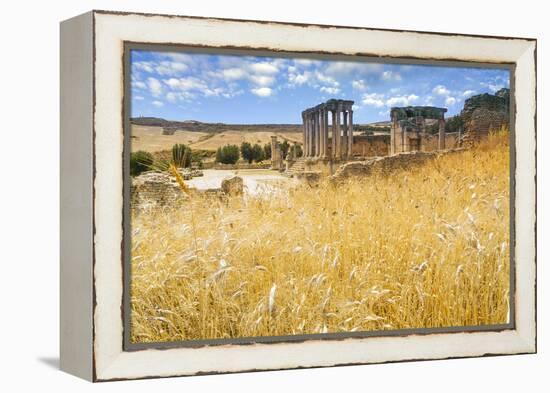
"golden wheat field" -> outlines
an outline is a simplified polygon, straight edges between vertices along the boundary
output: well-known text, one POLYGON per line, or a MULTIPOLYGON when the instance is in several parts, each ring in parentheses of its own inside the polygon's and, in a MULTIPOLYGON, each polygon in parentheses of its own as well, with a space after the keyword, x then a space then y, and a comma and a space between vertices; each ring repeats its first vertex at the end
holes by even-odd
POLYGON ((473 149, 441 157, 420 167, 386 176, 380 174, 336 186, 326 182, 315 188, 301 186, 266 197, 234 197, 224 200, 204 197, 193 199, 177 208, 137 213, 132 218, 131 314, 133 342, 147 342, 379 330, 507 323, 509 303, 509 152, 506 133, 493 136, 473 149))

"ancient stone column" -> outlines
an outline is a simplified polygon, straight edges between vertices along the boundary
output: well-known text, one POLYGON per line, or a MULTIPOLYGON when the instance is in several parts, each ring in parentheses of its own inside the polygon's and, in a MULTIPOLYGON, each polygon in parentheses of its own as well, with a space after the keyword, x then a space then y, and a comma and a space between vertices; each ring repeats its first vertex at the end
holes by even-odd
POLYGON ((308 146, 307 149, 306 156, 309 157, 311 156, 312 146, 312 122, 311 115, 309 112, 308 115, 307 119, 308 129, 307 142, 308 146))
POLYGON ((347 146, 348 148, 348 114, 345 108, 342 112, 343 116, 343 133, 341 150, 341 154, 344 158, 348 156, 347 146))
POLYGON ((319 111, 319 122, 320 128, 319 126, 320 132, 320 148, 319 157, 323 157, 324 153, 324 116, 323 112, 324 110, 322 107, 319 111))
POLYGON ((312 114, 314 113, 310 114, 310 143, 309 156, 312 157, 314 156, 315 148, 315 141, 314 137, 315 133, 314 114, 312 114))
POLYGON ((272 169, 279 169, 278 160, 279 162, 278 153, 278 149, 277 136, 271 136, 271 165, 272 169))
POLYGON ((339 106, 336 112, 336 122, 335 126, 336 134, 336 146, 335 157, 339 159, 343 158, 342 157, 342 145, 341 124, 341 109, 339 106))
POLYGON ((307 125, 306 118, 304 112, 303 114, 302 112, 303 128, 303 142, 304 152, 306 148, 306 146, 307 125))
POLYGON ((326 108, 323 108, 322 113, 323 135, 323 143, 322 158, 327 158, 328 148, 328 112, 326 108))
POLYGON ((396 148, 397 139, 396 136, 398 124, 397 116, 393 115, 391 121, 392 119, 392 123, 390 133, 390 154, 392 155, 396 154, 397 149, 396 148))
POLYGON ((293 142, 293 145, 291 151, 291 158, 294 162, 297 158, 297 150, 298 144, 297 142, 293 142))
POLYGON ((321 121, 320 116, 319 118, 320 113, 317 109, 315 112, 315 157, 317 157, 321 156, 321 121))
POLYGON ((337 110, 333 108, 332 113, 332 159, 336 159, 338 156, 337 150, 338 148, 339 131, 340 133, 338 122, 339 124, 339 114, 337 110))
POLYGON ((439 138, 438 149, 441 150, 445 149, 445 119, 443 118, 439 120, 439 138))
POLYGON ((313 112, 311 122, 312 120, 312 147, 311 156, 314 157, 315 157, 316 153, 316 129, 315 112, 313 112))
POLYGON ((307 113, 304 117, 305 130, 304 139, 304 156, 307 156, 308 148, 308 141, 309 127, 307 113))
POLYGON ((350 159, 353 155, 353 111, 351 108, 349 111, 348 137, 348 156, 350 159))

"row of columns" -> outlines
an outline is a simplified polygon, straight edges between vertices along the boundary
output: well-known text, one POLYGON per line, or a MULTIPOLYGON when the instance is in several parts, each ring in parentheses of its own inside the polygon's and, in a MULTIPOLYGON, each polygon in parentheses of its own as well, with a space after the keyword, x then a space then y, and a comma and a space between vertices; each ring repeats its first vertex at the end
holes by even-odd
POLYGON ((347 158, 352 156, 353 137, 353 113, 352 109, 353 101, 341 100, 329 100, 327 102, 306 110, 302 113, 303 125, 304 157, 325 158, 338 159, 347 158), (331 133, 331 138, 330 155, 329 153, 329 128, 331 133), (331 126, 329 127, 329 112, 331 115, 331 126))

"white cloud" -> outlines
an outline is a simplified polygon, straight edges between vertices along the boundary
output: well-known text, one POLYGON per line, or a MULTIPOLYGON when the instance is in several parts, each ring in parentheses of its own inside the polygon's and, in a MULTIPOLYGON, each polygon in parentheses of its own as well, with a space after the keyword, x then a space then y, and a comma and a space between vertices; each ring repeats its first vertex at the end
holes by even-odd
POLYGON ((166 94, 166 100, 172 103, 175 103, 177 99, 177 95, 173 92, 170 92, 166 94))
POLYGON ((473 95, 477 92, 474 90, 467 90, 462 93, 463 98, 464 97, 468 97, 473 95))
POLYGON ((162 101, 154 100, 156 101, 152 101, 152 104, 157 107, 162 107, 164 105, 162 101))
POLYGON ((227 81, 231 81, 241 79, 245 77, 246 76, 246 72, 241 68, 233 67, 234 68, 230 68, 222 70, 221 72, 223 79, 227 81))
POLYGON ((402 79, 400 74, 396 72, 390 71, 384 71, 381 76, 382 81, 383 80, 390 81, 390 80, 399 81, 402 79))
POLYGON ((441 85, 437 85, 437 86, 433 88, 432 92, 435 94, 439 95, 446 96, 450 94, 450 92, 445 86, 441 85))
POLYGON ((161 82, 157 79, 150 76, 147 80, 147 84, 149 88, 151 94, 155 97, 157 97, 161 95, 163 90, 161 82))
POLYGON ((294 62, 294 64, 306 67, 310 66, 316 63, 316 61, 309 59, 295 59, 294 62))
POLYGON ((153 73, 154 71, 154 63, 150 62, 142 61, 132 62, 132 66, 135 71, 143 71, 149 73, 153 73))
POLYGON ((318 71, 315 74, 315 76, 319 82, 324 83, 322 84, 327 84, 334 87, 338 87, 339 86, 339 82, 337 81, 332 77, 324 74, 318 71))
POLYGON ((267 87, 261 87, 257 88, 251 89, 251 92, 256 95, 260 97, 268 97, 272 95, 273 94, 273 90, 271 88, 267 87))
POLYGON ((144 97, 142 96, 134 96, 133 99, 138 100, 144 100, 144 97))
POLYGON ((172 76, 177 75, 185 71, 189 68, 186 64, 182 63, 166 61, 163 61, 155 67, 155 71, 162 76, 172 76))
POLYGON ((278 70, 277 66, 271 63, 266 62, 263 62, 259 63, 254 63, 250 65, 250 68, 253 72, 261 74, 265 74, 270 75, 277 74, 279 70, 278 70))
POLYGON ((496 84, 490 83, 480 82, 480 85, 487 88, 493 93, 505 87, 501 84, 496 84))
POLYGON ((147 86, 143 81, 139 81, 135 80, 136 81, 132 81, 132 87, 139 89, 146 89, 147 87, 147 86))
POLYGON ((384 105, 384 100, 383 102, 384 97, 382 94, 372 93, 368 94, 364 94, 362 97, 362 103, 367 106, 379 107, 383 107, 384 105))
POLYGON ((352 88, 356 90, 363 91, 367 89, 367 87, 364 80, 360 79, 362 80, 356 80, 352 81, 352 88))
POLYGON ((343 75, 352 73, 361 74, 366 74, 378 72, 382 71, 383 65, 381 64, 372 63, 350 62, 336 61, 332 62, 326 67, 325 72, 332 75, 343 75))
POLYGON ((269 86, 271 85, 275 82, 275 78, 273 76, 259 75, 252 75, 248 78, 250 78, 251 82, 257 85, 262 86, 269 86))
POLYGON ((171 78, 163 81, 171 88, 175 90, 187 91, 194 90, 200 90, 205 91, 209 89, 206 83, 199 79, 194 77, 189 77, 185 78, 171 78))
POLYGON ((447 98, 446 96, 445 104, 449 106, 451 106, 455 104, 458 100, 455 97, 449 96, 447 98))
POLYGON ((189 63, 193 61, 193 57, 188 54, 180 53, 164 53, 163 56, 172 60, 176 62, 182 62, 189 63))
POLYGON ((411 94, 409 95, 395 96, 390 98, 386 101, 386 105, 389 106, 408 106, 415 102, 419 98, 417 95, 411 94))
POLYGON ((324 92, 330 94, 336 94, 340 92, 340 89, 336 87, 332 87, 322 86, 320 89, 321 92, 324 92))
POLYGON ((310 80, 311 74, 310 72, 306 71, 305 73, 299 74, 290 73, 288 76, 289 82, 293 85, 302 85, 310 80))
POLYGON ((137 61, 132 64, 134 71, 138 72, 140 71, 152 74, 155 73, 161 76, 174 76, 186 71, 189 67, 188 65, 182 62, 174 61, 162 60, 164 61, 137 61))

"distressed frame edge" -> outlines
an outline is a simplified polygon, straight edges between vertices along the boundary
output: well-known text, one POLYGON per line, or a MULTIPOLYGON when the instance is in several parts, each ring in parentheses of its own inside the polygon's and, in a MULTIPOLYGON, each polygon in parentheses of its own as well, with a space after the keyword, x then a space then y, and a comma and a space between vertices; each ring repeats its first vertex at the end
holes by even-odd
MULTIPOLYGON (((127 352, 151 349, 165 350, 170 349, 212 347, 226 345, 281 344, 297 344, 313 340, 330 341, 376 337, 404 337, 418 335, 482 332, 498 332, 515 329, 515 266, 514 243, 510 243, 510 317, 507 323, 485 325, 455 326, 432 328, 418 328, 317 334, 313 333, 281 336, 254 336, 229 339, 203 339, 142 343, 131 343, 130 288, 131 277, 130 264, 131 232, 129 203, 123 202, 123 240, 122 245, 123 267, 123 304, 121 309, 123 321, 123 351, 127 352)), ((148 43, 123 41, 123 137, 123 201, 130 201, 129 167, 130 135, 130 117, 127 112, 131 112, 130 87, 131 74, 130 63, 130 53, 134 50, 155 50, 163 52, 176 51, 213 54, 269 56, 275 52, 261 49, 233 47, 191 46, 179 44, 148 43)), ((325 59, 329 56, 335 61, 365 61, 383 64, 402 64, 437 65, 453 67, 496 68, 509 71, 510 77, 510 107, 514 109, 509 112, 510 122, 510 218, 515 210, 515 136, 515 75, 516 63, 486 63, 466 61, 459 61, 392 58, 378 58, 362 55, 347 55, 339 53, 321 54, 315 51, 309 52, 294 52, 278 51, 276 55, 293 59, 302 57, 306 58, 325 59)), ((510 219, 510 239, 516 238, 514 221, 510 219)))
MULTIPOLYGON (((534 322, 534 336, 531 331, 526 333, 522 328, 523 334, 517 337, 523 345, 523 351, 508 353, 510 354, 531 353, 536 352, 536 311, 535 309, 534 322)), ((131 377, 123 377, 119 378, 115 377, 107 378, 97 378, 95 375, 93 379, 99 381, 106 380, 130 379, 185 375, 187 374, 171 374, 169 375, 158 375, 131 377)), ((189 374, 190 375, 198 375, 214 373, 245 372, 243 371, 262 371, 260 370, 241 370, 237 371, 227 371, 205 372, 200 372, 189 374)), ((534 44, 532 52, 534 52, 534 69, 535 73, 534 78, 535 82, 534 87, 536 93, 536 40, 527 39, 530 41, 534 41, 534 44)), ((536 96, 535 94, 533 105, 534 103, 534 128, 533 128, 535 143, 535 153, 536 151, 536 96)), ((458 357, 489 356, 503 355, 508 354, 504 351, 499 353, 492 353, 476 355, 455 356, 458 357)), ((403 358, 400 360, 387 361, 390 362, 401 362, 413 360, 424 360, 448 358, 450 357, 432 357, 424 359, 409 359, 403 358)), ((534 279, 535 281, 535 291, 533 300, 536 302, 536 265, 532 267, 534 267, 535 273, 534 279)), ((308 368, 315 367, 325 367, 342 365, 344 364, 331 364, 333 365, 319 366, 307 366, 308 368)), ((533 218, 535 222, 534 232, 528 235, 532 234, 536 236, 536 214, 533 218)), ((356 364, 379 363, 381 362, 364 362, 360 363, 345 363, 348 364, 356 364)), ((284 367, 278 369, 295 368, 303 368, 300 366, 296 367, 284 367)), ((535 186, 536 188, 536 161, 535 163, 535 186)), ((272 22, 276 24, 285 24, 281 22, 272 22)), ((536 264, 536 249, 534 255, 536 264)), ((536 206, 536 194, 535 196, 535 208, 536 206)), ((454 36, 459 36, 461 35, 450 34, 454 36)), ((429 32, 428 34, 437 34, 429 32)), ((501 39, 504 37, 495 37, 501 39)), ((455 358, 453 355, 449 358, 455 358)), ((518 215, 516 211, 516 218, 518 215)), ((204 18, 208 19, 212 18, 204 18)))

